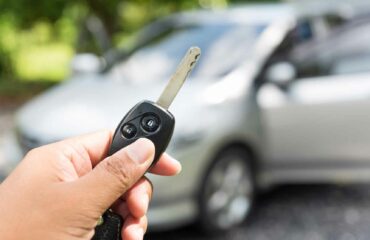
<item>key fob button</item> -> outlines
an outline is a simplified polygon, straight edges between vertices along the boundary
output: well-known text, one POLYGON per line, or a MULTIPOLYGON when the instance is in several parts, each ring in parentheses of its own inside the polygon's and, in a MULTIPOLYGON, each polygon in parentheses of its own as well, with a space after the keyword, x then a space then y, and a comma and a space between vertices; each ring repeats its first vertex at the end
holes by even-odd
POLYGON ((144 130, 148 132, 154 132, 159 128, 160 122, 159 118, 156 116, 151 114, 151 115, 144 116, 141 121, 141 125, 144 130))
POLYGON ((122 131, 122 135, 127 139, 130 139, 134 137, 135 137, 136 133, 137 133, 137 129, 134 125, 130 124, 125 124, 122 128, 121 133, 122 131))

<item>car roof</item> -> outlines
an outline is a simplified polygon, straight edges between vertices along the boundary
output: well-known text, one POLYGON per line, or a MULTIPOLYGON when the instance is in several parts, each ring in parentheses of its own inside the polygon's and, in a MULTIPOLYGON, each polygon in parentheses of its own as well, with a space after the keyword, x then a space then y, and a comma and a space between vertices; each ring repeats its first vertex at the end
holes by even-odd
POLYGON ((229 6, 228 8, 224 9, 210 10, 212 9, 195 10, 176 13, 159 19, 144 27, 139 33, 136 42, 136 47, 130 51, 109 51, 104 57, 107 63, 102 72, 106 72, 118 61, 120 61, 128 56, 146 43, 146 39, 149 39, 158 34, 172 29, 196 25, 197 26, 215 24, 226 25, 224 24, 247 25, 255 24, 260 25, 268 25, 276 20, 283 21, 285 20, 290 21, 295 15, 295 11, 291 4, 281 3, 267 3, 265 4, 246 4, 229 6))
MULTIPOLYGON (((126 50, 117 52, 113 51, 108 52, 105 56, 107 62, 107 66, 103 71, 107 71, 117 62, 129 56, 130 54, 146 44, 146 40, 158 35, 162 32, 170 31, 173 29, 191 26, 212 25, 212 24, 219 25, 260 25, 267 26, 276 22, 285 22, 290 23, 299 19, 317 15, 314 10, 310 13, 302 13, 296 4, 288 3, 265 3, 251 4, 246 4, 232 5, 224 9, 200 9, 176 13, 159 19, 146 26, 140 31, 136 40, 136 47, 128 51, 126 50), (113 57, 109 56, 111 52, 113 57)), ((320 11, 321 14, 337 12, 336 8, 320 11)))
POLYGON ((204 24, 221 23, 228 24, 226 23, 243 24, 266 24, 270 23, 275 20, 285 18, 291 18, 295 11, 291 5, 282 3, 277 3, 273 4, 254 4, 234 5, 226 9, 208 10, 197 10, 185 12, 174 14, 162 20, 167 21, 175 21, 179 23, 187 25, 194 24, 204 24))

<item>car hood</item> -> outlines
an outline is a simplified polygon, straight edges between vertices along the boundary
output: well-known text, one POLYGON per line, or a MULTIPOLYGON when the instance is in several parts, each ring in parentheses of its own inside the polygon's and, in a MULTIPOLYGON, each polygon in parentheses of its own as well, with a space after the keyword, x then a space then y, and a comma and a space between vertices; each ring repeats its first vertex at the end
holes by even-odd
MULTIPOLYGON (((35 138, 42 143, 46 143, 77 135, 102 129, 114 129, 124 116, 134 105, 143 100, 150 100, 155 101, 163 90, 166 82, 153 84, 144 86, 139 86, 95 76, 90 76, 68 81, 47 91, 29 102, 18 111, 17 118, 17 125, 18 129, 22 134, 35 138)), ((198 81, 191 79, 183 88, 178 95, 170 110, 176 117, 177 126, 191 117, 190 114, 195 112, 195 108, 199 108, 201 104, 202 93, 209 84, 208 81, 198 81)))
MULTIPOLYGON (((152 83, 136 85, 127 81, 120 81, 108 75, 82 75, 63 83, 47 91, 29 102, 19 110, 16 117, 18 132, 42 144, 53 142, 61 139, 103 129, 114 129, 125 115, 134 105, 143 100, 157 100, 166 85, 166 81, 156 81, 152 83)), ((201 79, 191 78, 186 82, 171 106, 170 110, 176 118, 175 135, 184 135, 208 129, 211 122, 216 120, 228 109, 234 109, 239 111, 238 105, 235 101, 241 100, 244 104, 246 94, 250 92, 253 80, 258 68, 254 61, 250 61, 219 79, 201 79)))

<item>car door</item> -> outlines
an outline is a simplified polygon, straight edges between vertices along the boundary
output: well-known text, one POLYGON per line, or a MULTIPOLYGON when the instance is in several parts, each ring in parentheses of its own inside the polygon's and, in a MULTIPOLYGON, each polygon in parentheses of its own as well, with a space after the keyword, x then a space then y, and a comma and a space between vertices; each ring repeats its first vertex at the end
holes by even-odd
POLYGON ((329 37, 319 41, 309 42, 297 47, 289 53, 290 59, 297 71, 297 78, 284 87, 279 86, 273 83, 265 82, 259 90, 258 99, 264 124, 267 144, 266 154, 271 163, 280 166, 314 167, 329 166, 337 167, 352 164, 370 164, 370 24, 366 21, 361 21, 334 31, 329 37))

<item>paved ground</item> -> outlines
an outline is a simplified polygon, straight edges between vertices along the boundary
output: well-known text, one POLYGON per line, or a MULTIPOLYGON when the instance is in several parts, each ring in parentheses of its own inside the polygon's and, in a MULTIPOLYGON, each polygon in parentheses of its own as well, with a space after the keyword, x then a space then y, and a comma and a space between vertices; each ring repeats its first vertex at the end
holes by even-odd
POLYGON ((226 236, 211 237, 207 237, 199 233, 194 226, 187 227, 174 231, 158 234, 149 234, 145 239, 152 240, 165 240, 176 239, 180 240, 191 239, 197 240, 214 239, 240 240, 244 239, 257 240, 366 240, 370 239, 370 185, 341 186, 332 186, 319 185, 315 186, 287 186, 281 187, 259 197, 257 205, 248 222, 240 228, 226 236))
MULTIPOLYGON (((148 234, 146 240, 185 240, 189 239, 200 240, 210 239, 221 240, 240 240, 244 239, 257 240, 366 240, 370 239, 370 184, 368 185, 340 186, 317 185, 315 186, 286 186, 278 188, 260 196, 257 200, 257 205, 248 222, 243 226, 226 236, 208 237, 201 234, 194 226, 190 226, 172 231, 154 234, 148 234)), ((2 169, 6 161, 3 157, 2 152, 7 141, 7 137, 10 130, 13 126, 13 117, 14 107, 0 108, 0 166, 2 169)))

